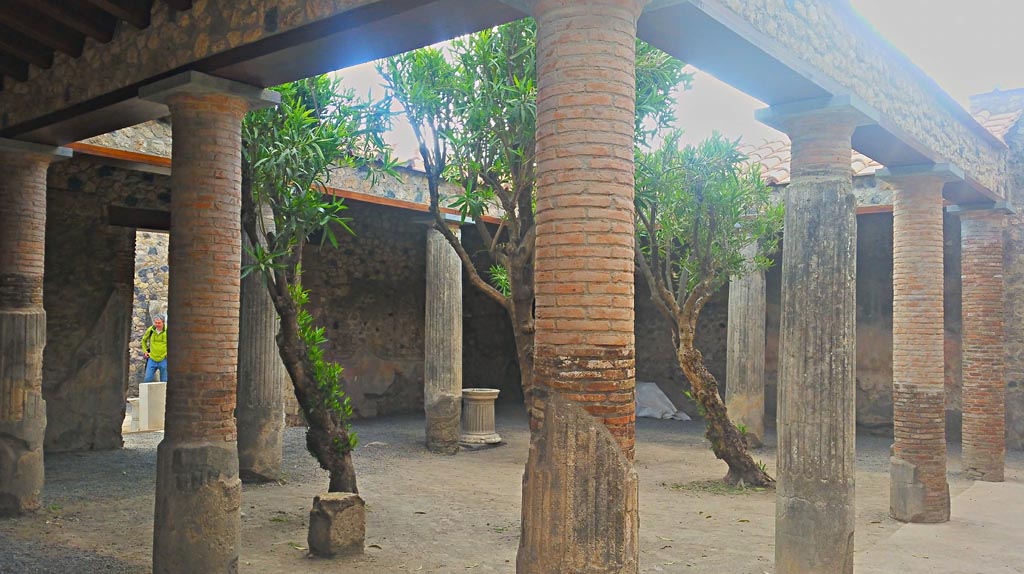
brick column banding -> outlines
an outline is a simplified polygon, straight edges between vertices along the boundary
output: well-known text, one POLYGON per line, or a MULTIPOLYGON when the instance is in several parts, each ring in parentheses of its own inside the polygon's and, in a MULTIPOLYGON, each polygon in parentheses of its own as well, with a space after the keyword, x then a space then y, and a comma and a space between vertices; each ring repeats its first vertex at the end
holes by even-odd
POLYGON ((171 208, 172 215, 169 247, 168 340, 168 380, 165 435, 158 448, 153 559, 153 574, 188 572, 228 573, 238 571, 241 491, 234 411, 236 406, 241 248, 241 122, 251 103, 262 101, 262 90, 188 71, 140 90, 140 96, 167 104, 176 129, 172 143, 171 208))
MULTIPOLYGON (((264 274, 254 272, 241 279, 237 375, 237 402, 236 413, 238 432, 239 474, 244 482, 263 482, 276 481, 281 477, 283 442, 285 393, 291 391, 291 382, 279 353, 276 338, 280 321, 268 291, 264 274)), ((253 259, 243 247, 242 258, 243 265, 255 263, 253 259)), ((273 229, 272 213, 264 216, 266 227, 273 229)), ((242 240, 243 246, 251 245, 244 233, 242 240)))
POLYGON ((962 400, 963 404, 962 467, 966 476, 973 479, 998 482, 1004 480, 1005 430, 1004 317, 1003 288, 1003 231, 1006 215, 993 211, 966 211, 961 213, 962 329, 962 400))
POLYGON ((47 170, 54 155, 71 155, 67 150, 0 139, 0 516, 18 515, 39 509, 44 479, 43 450, 46 422, 45 403, 42 397, 42 362, 46 336, 46 317, 43 304, 47 170))
POLYGON ((522 536, 517 561, 519 574, 548 574, 552 572, 637 573, 637 510, 630 492, 635 439, 634 252, 633 160, 636 23, 646 0, 538 0, 532 3, 538 37, 536 308, 535 367, 532 406, 534 435, 524 480, 522 536), (593 436, 592 449, 562 448, 564 439, 573 436, 593 436), (546 406, 552 406, 559 419, 546 421, 546 406), (585 510, 576 505, 585 500, 601 501, 585 510), (597 423, 606 428, 592 435, 597 423))
MULTIPOLYGON (((763 444, 764 434, 766 293, 764 270, 755 270, 742 277, 732 278, 729 285, 726 381, 726 405, 730 418, 734 424, 743 426, 749 448, 760 448, 763 444)), ((755 257, 758 247, 756 243, 745 247, 742 254, 749 261, 755 257)))
POLYGON ((457 454, 460 447, 460 430, 462 391, 462 262, 441 231, 429 227, 426 239, 426 288, 424 358, 424 397, 426 446, 432 452, 443 454, 457 454))
POLYGON ((890 512, 893 518, 906 522, 944 522, 949 520, 950 506, 946 459, 945 420, 944 353, 945 338, 943 300, 944 290, 943 185, 955 178, 947 165, 921 168, 895 168, 878 173, 898 188, 894 193, 893 254, 893 370, 894 440, 890 472, 890 512))
POLYGON ((767 109, 758 116, 788 133, 792 142, 791 181, 785 193, 785 239, 783 248, 778 405, 778 483, 776 501, 776 573, 781 574, 853 574, 856 323, 856 202, 853 192, 851 166, 851 140, 855 127, 866 120, 854 102, 831 102, 823 106, 802 104, 767 109))

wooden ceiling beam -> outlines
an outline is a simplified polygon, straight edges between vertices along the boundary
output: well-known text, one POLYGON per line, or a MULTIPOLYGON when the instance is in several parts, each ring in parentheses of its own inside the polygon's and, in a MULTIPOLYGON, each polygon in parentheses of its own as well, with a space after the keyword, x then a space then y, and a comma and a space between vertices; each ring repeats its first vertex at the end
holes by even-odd
POLYGON ((0 48, 9 54, 44 69, 51 68, 53 60, 53 50, 30 38, 0 23, 0 48))
POLYGON ((83 35, 48 17, 17 8, 8 3, 0 2, 0 22, 45 45, 76 58, 81 55, 84 39, 83 35))
POLYGON ((150 14, 152 6, 152 0, 87 0, 92 4, 98 8, 120 19, 125 21, 139 29, 143 29, 149 26, 150 22, 150 14))
POLYGON ((168 5, 175 9, 179 11, 184 11, 190 9, 192 5, 192 0, 165 0, 168 5))
POLYGON ((84 0, 16 0, 29 9, 34 10, 102 43, 107 43, 112 40, 117 18, 103 11, 84 0))
POLYGON ((25 82, 28 78, 28 64, 25 62, 7 54, 0 52, 0 74, 8 76, 18 81, 25 82))

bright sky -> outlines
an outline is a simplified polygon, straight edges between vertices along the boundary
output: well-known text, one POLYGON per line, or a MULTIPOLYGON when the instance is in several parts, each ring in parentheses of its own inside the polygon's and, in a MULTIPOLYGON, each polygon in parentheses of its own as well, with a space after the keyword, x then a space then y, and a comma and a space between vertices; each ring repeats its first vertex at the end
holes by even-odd
MULTIPOLYGON (((1024 67, 1018 59, 1024 52, 1024 35, 1018 30, 1024 18, 1024 0, 850 0, 854 7, 886 38, 921 68, 966 108, 968 96, 993 90, 1024 87, 1024 67)), ((678 113, 679 125, 685 129, 685 143, 692 143, 707 138, 715 128, 730 138, 742 137, 744 141, 756 144, 763 139, 775 140, 784 139, 783 135, 755 121, 752 113, 765 105, 699 70, 692 89, 680 95, 678 113)), ((364 96, 371 89, 376 96, 382 94, 381 80, 370 63, 342 71, 344 83, 364 96)), ((389 139, 401 159, 416 157, 416 146, 410 127, 402 122, 397 122, 389 139)))

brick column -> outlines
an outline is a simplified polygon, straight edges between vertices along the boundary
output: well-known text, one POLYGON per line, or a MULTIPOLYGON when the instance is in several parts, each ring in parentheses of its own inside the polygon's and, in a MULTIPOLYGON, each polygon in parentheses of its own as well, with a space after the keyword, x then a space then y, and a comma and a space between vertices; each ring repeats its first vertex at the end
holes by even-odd
POLYGON ((967 477, 979 480, 1001 482, 1004 478, 1005 430, 1004 319, 1003 284, 1003 231, 1006 215, 995 211, 961 211, 962 327, 962 397, 963 405, 962 468, 967 477))
MULTIPOLYGON (((426 231, 426 279, 424 383, 424 395, 426 446, 432 452, 443 454, 456 454, 459 450, 462 395, 462 263, 455 251, 441 232, 431 227, 426 231)), ((458 233, 458 227, 454 226, 453 232, 458 233)))
POLYGON ((783 251, 778 404, 778 484, 776 502, 776 574, 853 574, 856 323, 856 203, 853 193, 851 165, 851 138, 856 126, 870 121, 859 102, 836 98, 822 102, 803 102, 759 111, 759 119, 788 133, 792 142, 791 182, 786 191, 785 236, 783 251))
POLYGON ((893 369, 894 441, 890 472, 890 513, 895 519, 907 522, 944 522, 949 520, 950 504, 947 477, 945 428, 943 274, 943 187, 946 182, 962 179, 962 172, 946 164, 883 169, 877 175, 890 181, 897 189, 894 195, 893 276, 893 369))
POLYGON ((240 123, 249 107, 267 101, 263 90, 189 71, 143 88, 139 96, 167 104, 175 127, 172 151, 172 215, 169 254, 168 380, 165 435, 158 448, 153 560, 154 574, 189 572, 228 573, 238 572, 241 491, 235 421, 241 246, 240 205, 241 163, 240 123))
MULTIPOLYGON (((765 353, 766 296, 764 271, 759 270, 742 277, 732 278, 729 285, 727 346, 726 405, 732 422, 745 428, 745 437, 750 448, 762 447, 764 435, 765 353)), ((744 256, 750 261, 757 253, 757 245, 753 244, 744 249, 744 256)))
POLYGON ((647 0, 538 0, 532 3, 538 29, 536 310, 534 412, 537 417, 524 483, 522 538, 517 563, 519 574, 548 574, 552 572, 636 573, 638 560, 637 482, 632 464, 635 431, 633 157, 636 20, 647 0))
POLYGON ((0 517, 18 515, 39 509, 44 479, 43 446, 46 424, 45 403, 42 397, 42 360, 46 337, 46 318, 43 306, 43 289, 47 169, 54 155, 69 156, 70 150, 0 139, 0 517))
MULTIPOLYGON (((284 425, 285 419, 284 406, 285 392, 292 394, 292 385, 279 353, 276 338, 280 321, 267 288, 265 277, 260 273, 252 273, 241 279, 237 374, 237 405, 236 412, 238 435, 239 475, 244 482, 268 482, 278 480, 281 476, 284 425)), ((274 225, 272 213, 264 215, 265 228, 272 230, 274 225)), ((243 265, 255 263, 253 259, 244 249, 242 255, 243 265)), ((242 245, 249 246, 249 241, 243 232, 242 245)))

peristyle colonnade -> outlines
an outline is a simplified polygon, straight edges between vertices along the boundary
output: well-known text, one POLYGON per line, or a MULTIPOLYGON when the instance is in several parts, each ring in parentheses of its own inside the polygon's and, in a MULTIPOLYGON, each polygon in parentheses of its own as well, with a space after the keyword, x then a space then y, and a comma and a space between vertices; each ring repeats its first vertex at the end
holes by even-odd
MULTIPOLYGON (((634 51, 638 20, 648 0, 538 0, 530 5, 538 27, 536 391, 532 410, 538 421, 524 480, 523 531, 517 563, 519 573, 636 573, 639 564, 637 477, 631 462, 635 451, 635 359, 633 327, 633 209, 634 51)), ((274 475, 273 461, 239 465, 239 451, 280 453, 280 442, 238 438, 235 416, 240 355, 248 353, 239 343, 242 244, 240 225, 240 122, 248 108, 273 104, 273 96, 260 88, 188 71, 141 88, 140 98, 167 104, 174 122, 170 264, 171 386, 168 390, 166 436, 159 448, 154 543, 154 572, 231 572, 238 567, 241 475, 274 475)), ((856 230, 850 159, 854 130, 877 121, 878 113, 849 95, 774 105, 759 117, 786 132, 792 140, 792 182, 787 190, 780 369, 776 573, 853 572, 853 543, 856 230)), ((887 175, 900 185, 895 201, 895 264, 894 384, 896 441, 892 463, 892 515, 900 520, 934 522, 949 519, 942 392, 942 187, 964 175, 955 165, 892 166, 887 175)), ((45 420, 41 390, 41 355, 45 334, 42 291, 46 167, 54 155, 68 155, 64 149, 3 142, 0 161, 0 434, 16 438, 0 449, 0 513, 15 514, 38 508, 43 479, 42 442, 45 420)), ((963 210, 964 336, 964 461, 969 474, 984 481, 1002 479, 1002 213, 973 207, 963 210)), ((241 393, 258 427, 275 431, 279 387, 241 393)), ((764 297, 738 298, 729 315, 764 314, 764 297)), ((263 316, 259 330, 264 345, 274 326, 265 300, 241 308, 263 316)), ((433 238, 439 265, 453 262, 443 243, 433 238)), ((450 448, 451 437, 438 433, 439 451, 450 448)), ((455 313, 436 310, 439 326, 455 313)), ((764 341, 752 336, 750 353, 764 341)))

